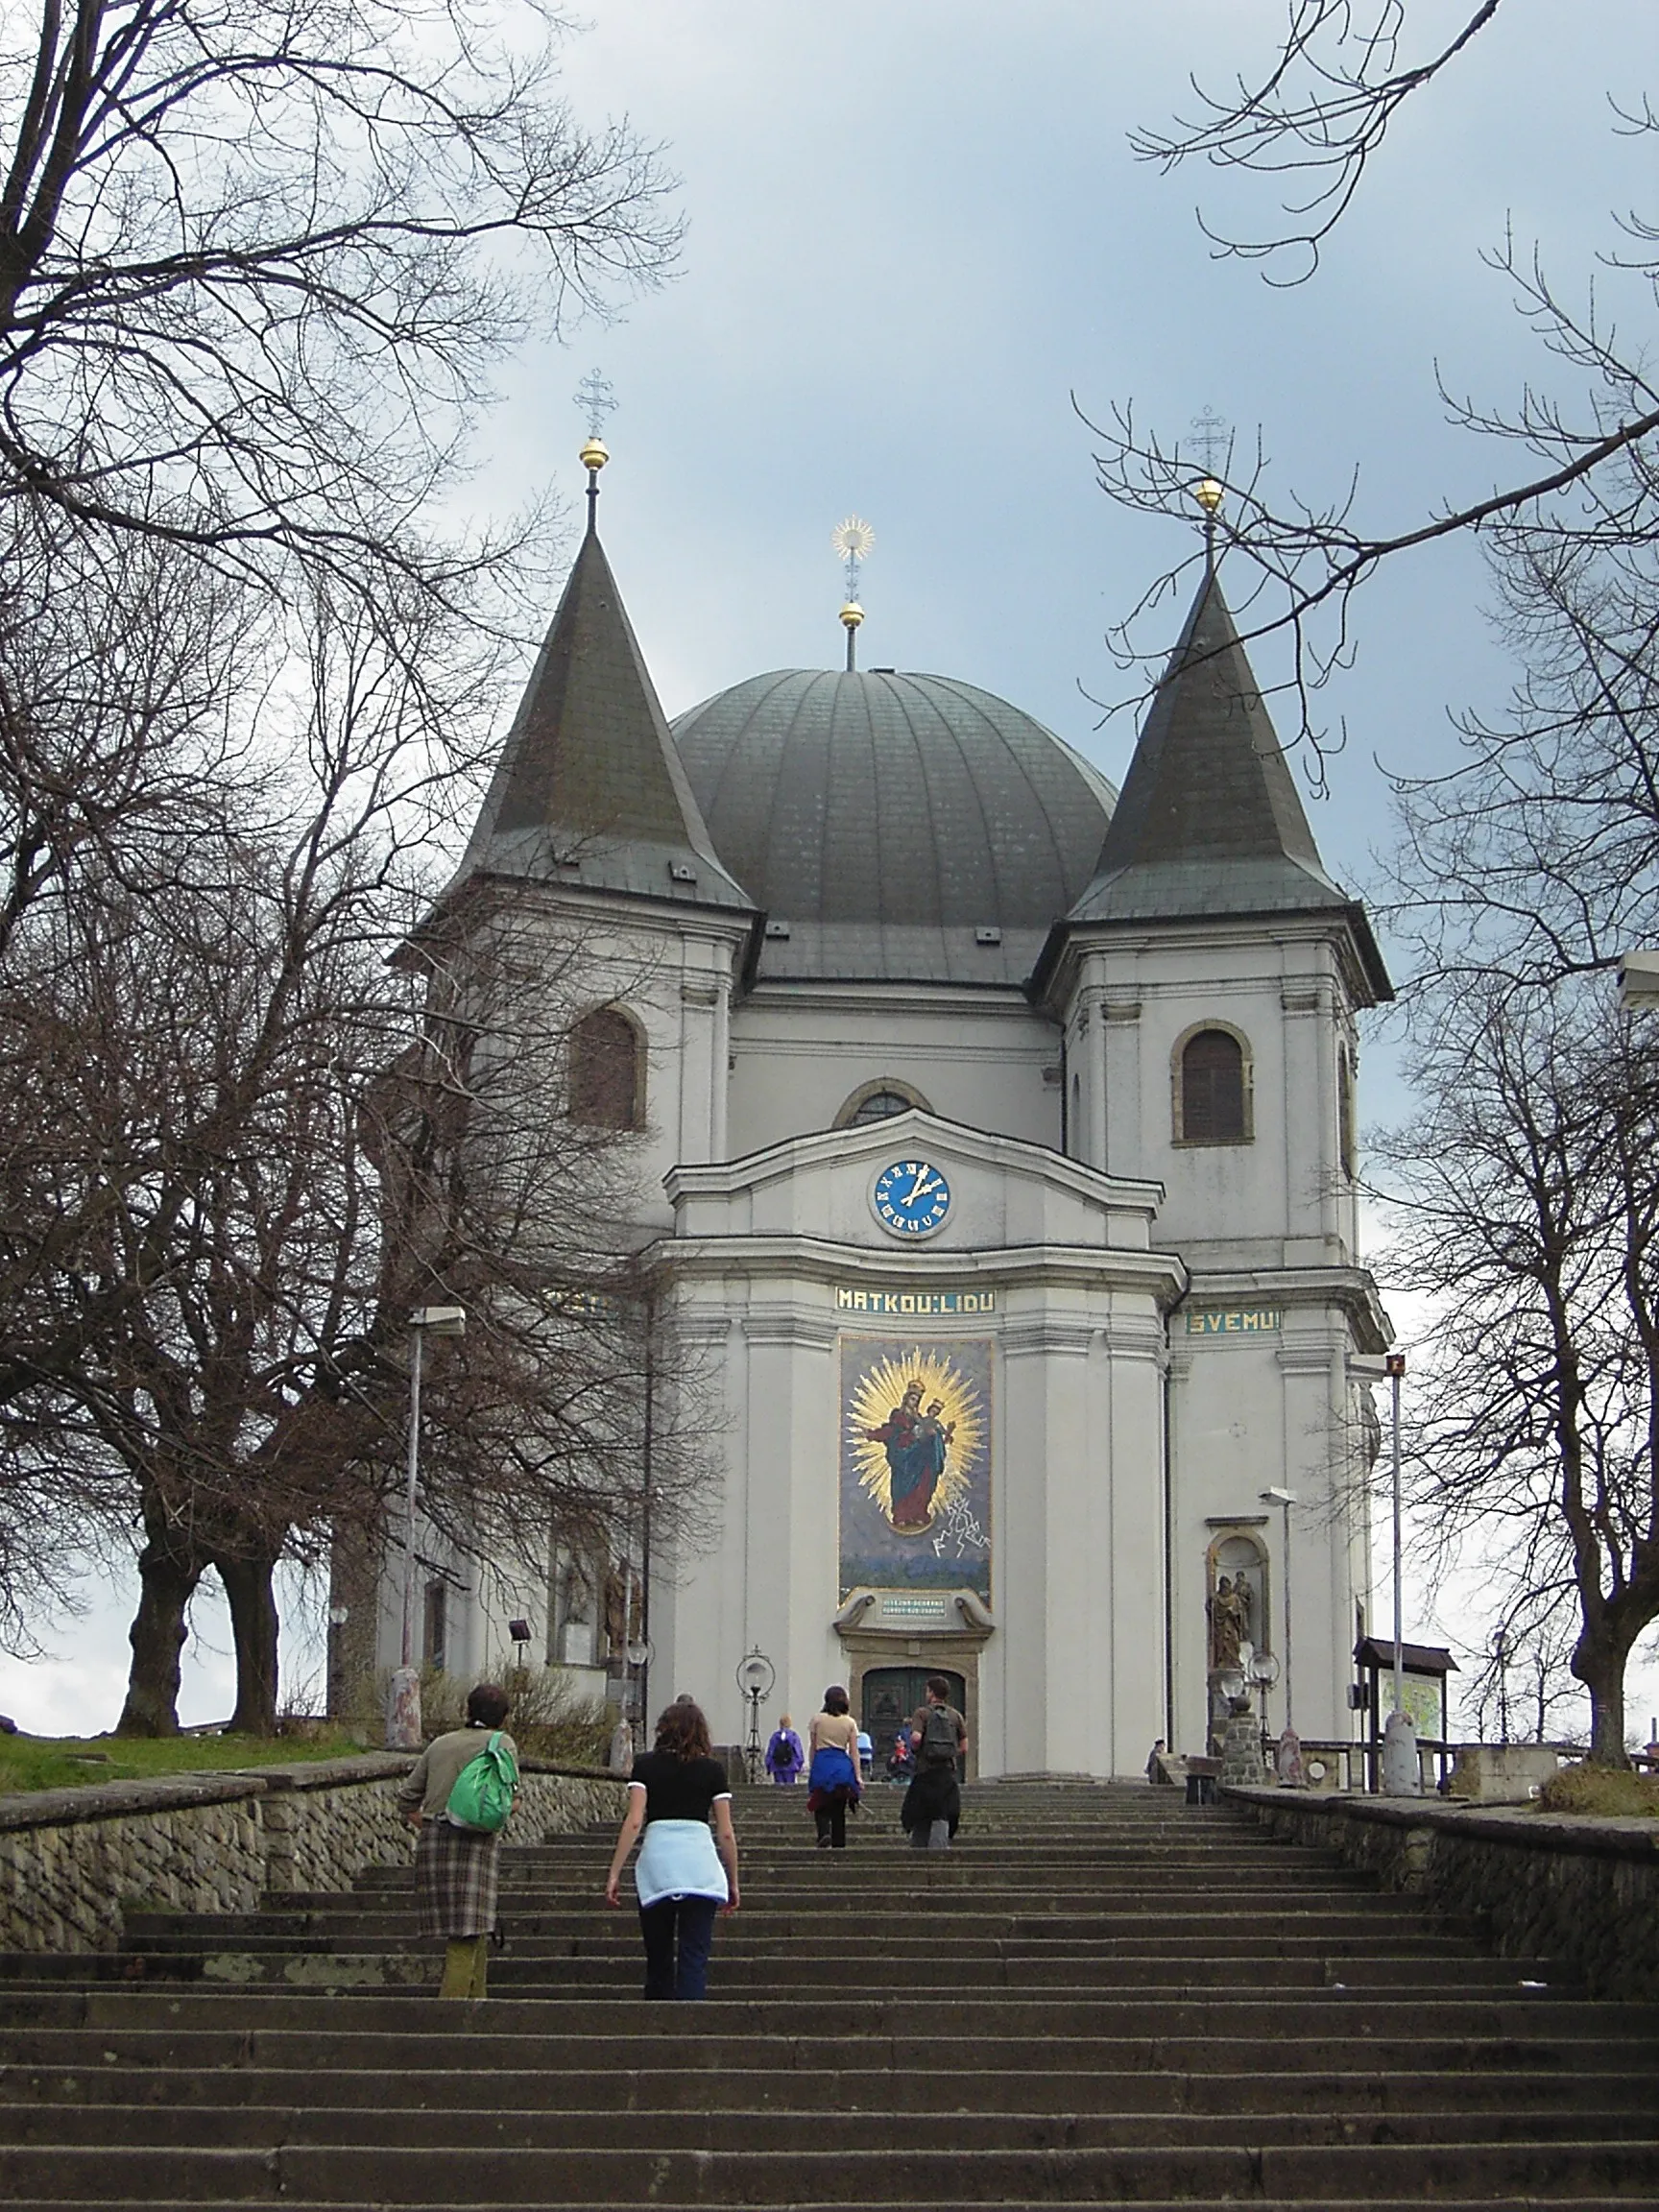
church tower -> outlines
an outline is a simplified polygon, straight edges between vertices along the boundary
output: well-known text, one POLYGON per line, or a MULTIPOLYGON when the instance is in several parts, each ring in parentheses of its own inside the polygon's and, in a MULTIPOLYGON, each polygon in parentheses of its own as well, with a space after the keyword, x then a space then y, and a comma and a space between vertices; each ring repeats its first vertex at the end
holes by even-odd
MULTIPOLYGON (((566 1115, 578 1127, 571 1153, 604 1157, 610 1130, 628 1141, 627 1191, 610 1221, 618 1261, 673 1225, 662 1184, 671 1166, 724 1158, 731 1000, 757 951, 760 917, 714 852, 596 530, 598 474, 607 453, 595 436, 581 454, 589 473, 588 527, 508 733, 468 847, 408 954, 428 969, 428 1020, 457 1011, 488 1053, 493 1037, 533 1041, 522 1059, 537 1092, 523 1103, 524 1127, 566 1115)), ((457 1546, 419 1518, 415 1662, 472 1679, 527 1657, 565 1669, 578 1699, 613 1700, 622 1686, 623 1652, 642 1635, 644 1560, 650 1545, 639 1525, 614 1549, 527 1553, 480 1527, 471 1546, 457 1546)), ((373 1659, 396 1662, 402 1625, 397 1575, 382 1575, 373 1659)))
MULTIPOLYGON (((715 853, 596 530, 598 473, 608 455, 595 437, 582 450, 589 473, 588 528, 498 760, 486 799, 448 898, 486 887, 555 930, 583 932, 579 960, 592 1006, 591 1036, 577 1023, 572 1052, 590 1051, 595 1110, 646 1137, 639 1184, 656 1197, 638 1225, 643 1232, 667 1226, 661 1180, 673 1165, 725 1157, 731 999, 757 949, 760 917, 715 853)), ((572 1067, 577 1110, 586 1078, 572 1067)))
MULTIPOLYGON (((1387 1331, 1370 1278, 1358 1263, 1355 1113, 1358 1013, 1393 996, 1366 914, 1329 877, 1214 568, 1209 566, 1145 720, 1091 883, 1051 941, 1036 983, 1064 1027, 1068 1153, 1105 1172, 1162 1184, 1159 1239, 1182 1253, 1191 1275, 1186 1301, 1168 1316, 1169 1559, 1173 1619, 1189 1624, 1170 1655, 1177 1740, 1199 1742, 1217 1660, 1216 1594, 1242 1607, 1246 1643, 1284 1664, 1294 1637, 1293 1719, 1303 1735, 1345 1736, 1348 1717, 1335 1709, 1355 1638, 1355 1602, 1365 1598, 1360 1394, 1346 1362, 1382 1349, 1387 1331), (1212 1623, 1207 1647, 1192 1624, 1212 1623)), ((1283 1683, 1270 1700, 1275 1731, 1285 1719, 1283 1683)))

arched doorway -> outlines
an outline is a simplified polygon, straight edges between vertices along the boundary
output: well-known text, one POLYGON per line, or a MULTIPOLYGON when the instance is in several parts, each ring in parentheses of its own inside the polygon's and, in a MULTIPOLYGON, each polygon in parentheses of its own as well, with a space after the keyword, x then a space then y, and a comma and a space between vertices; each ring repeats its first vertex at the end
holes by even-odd
POLYGON ((871 1736, 875 1748, 876 1771, 880 1774, 898 1731, 926 1701, 927 1677, 937 1672, 950 1684, 949 1702, 960 1712, 966 1711, 966 1680, 962 1674, 948 1669, 910 1666, 868 1669, 863 1675, 860 1690, 860 1724, 871 1736))

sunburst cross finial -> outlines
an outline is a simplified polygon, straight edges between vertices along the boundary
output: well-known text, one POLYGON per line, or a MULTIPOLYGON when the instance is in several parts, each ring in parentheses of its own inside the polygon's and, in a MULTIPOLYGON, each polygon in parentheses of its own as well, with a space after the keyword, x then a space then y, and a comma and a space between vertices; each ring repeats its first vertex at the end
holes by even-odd
POLYGON ((875 545, 875 533, 871 525, 856 517, 848 517, 831 532, 831 544, 845 566, 846 597, 839 614, 847 633, 847 669, 852 672, 855 666, 854 639, 856 631, 865 615, 857 598, 862 563, 875 545))

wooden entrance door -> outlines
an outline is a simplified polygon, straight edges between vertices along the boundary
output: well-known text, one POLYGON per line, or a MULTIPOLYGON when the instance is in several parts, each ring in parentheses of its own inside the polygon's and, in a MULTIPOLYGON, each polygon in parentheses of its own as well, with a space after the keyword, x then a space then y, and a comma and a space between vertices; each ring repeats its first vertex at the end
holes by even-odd
POLYGON ((862 1677, 860 1723, 874 1741, 877 1773, 882 1771, 898 1731, 926 1701, 927 1676, 937 1672, 950 1685, 948 1701, 959 1711, 965 1711, 966 1685, 964 1676, 950 1670, 911 1666, 867 1670, 862 1677))

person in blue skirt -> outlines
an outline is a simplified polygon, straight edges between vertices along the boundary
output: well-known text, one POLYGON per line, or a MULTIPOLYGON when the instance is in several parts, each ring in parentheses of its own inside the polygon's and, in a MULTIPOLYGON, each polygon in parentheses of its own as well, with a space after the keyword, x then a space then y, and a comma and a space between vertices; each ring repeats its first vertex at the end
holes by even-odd
POLYGON ((807 1808, 815 1817, 818 1848, 845 1849, 846 1838, 845 1821, 849 1807, 855 1810, 862 1791, 856 1724, 851 1717, 849 1695, 844 1686, 832 1685, 825 1692, 824 1708, 814 1719, 810 1726, 807 1808))

